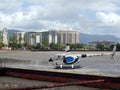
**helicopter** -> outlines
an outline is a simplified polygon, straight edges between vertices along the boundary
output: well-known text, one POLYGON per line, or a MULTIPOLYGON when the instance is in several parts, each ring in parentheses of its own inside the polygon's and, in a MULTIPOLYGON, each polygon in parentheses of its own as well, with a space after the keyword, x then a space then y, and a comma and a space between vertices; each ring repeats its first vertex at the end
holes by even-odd
MULTIPOLYGON (((62 54, 57 54, 52 57, 50 57, 48 61, 49 61, 50 64, 56 68, 61 68, 61 69, 65 67, 69 67, 74 68, 77 66, 78 67, 81 65, 79 64, 82 58, 84 58, 96 56, 100 56, 107 55, 102 53, 98 54, 71 54, 70 51, 70 47, 68 46, 67 45, 65 49, 66 53, 62 54)), ((113 58, 115 57, 116 47, 114 44, 113 52, 114 53, 110 54, 112 59, 113 58)))

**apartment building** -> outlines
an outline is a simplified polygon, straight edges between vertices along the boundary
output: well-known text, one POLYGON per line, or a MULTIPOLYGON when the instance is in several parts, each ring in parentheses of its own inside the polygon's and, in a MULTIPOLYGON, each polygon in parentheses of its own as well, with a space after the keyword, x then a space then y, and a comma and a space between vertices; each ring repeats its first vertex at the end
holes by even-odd
POLYGON ((93 42, 89 42, 89 45, 95 48, 96 48, 97 44, 101 44, 104 45, 104 46, 109 48, 110 46, 115 44, 115 42, 109 41, 91 41, 93 42))
POLYGON ((57 31, 52 29, 48 30, 43 30, 31 32, 27 32, 25 35, 25 42, 28 44, 33 45, 37 45, 38 43, 42 45, 45 44, 45 45, 48 44, 52 43, 56 44, 57 42, 57 31))
POLYGON ((51 43, 58 44, 56 43, 64 44, 71 43, 76 44, 74 43, 79 43, 79 32, 74 30, 68 29, 58 30, 52 29, 48 29, 50 30, 43 30, 31 32, 27 32, 25 36, 25 40, 27 44, 33 45, 37 45, 35 44, 40 43, 42 45, 46 45, 51 43))
POLYGON ((36 45, 37 43, 41 43, 41 32, 39 31, 35 31, 33 32, 26 32, 25 37, 25 43, 29 44, 30 45, 36 45))
POLYGON ((4 41, 2 39, 2 32, 0 32, 0 42, 4 41))
POLYGON ((56 30, 52 29, 44 31, 41 31, 42 35, 43 43, 45 39, 46 41, 47 39, 48 44, 52 43, 57 44, 58 40, 57 42, 58 38, 58 35, 57 37, 58 32, 56 30))
POLYGON ((48 45, 52 43, 56 44, 58 43, 63 44, 67 44, 71 43, 76 44, 74 43, 79 43, 79 33, 77 31, 70 29, 65 29, 61 30, 51 29, 47 30, 43 29, 41 30, 34 31, 28 32, 16 32, 13 34, 16 39, 17 39, 18 44, 21 44, 25 43, 29 45, 35 45, 39 44, 44 45, 48 45))
POLYGON ((25 32, 14 32, 14 34, 13 34, 16 39, 18 44, 24 44, 25 42, 24 38, 25 36, 25 32))
POLYGON ((63 30, 59 30, 58 35, 58 43, 65 44, 70 43, 74 44, 79 43, 79 32, 75 30, 69 29, 65 29, 63 30))
POLYGON ((4 45, 8 45, 8 33, 7 28, 3 28, 2 33, 2 41, 4 45))

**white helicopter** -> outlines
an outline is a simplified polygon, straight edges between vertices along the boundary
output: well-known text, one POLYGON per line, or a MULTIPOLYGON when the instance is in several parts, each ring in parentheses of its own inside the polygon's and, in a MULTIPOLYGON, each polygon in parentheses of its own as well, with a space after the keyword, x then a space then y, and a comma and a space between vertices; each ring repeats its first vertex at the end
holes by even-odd
MULTIPOLYGON (((105 55, 103 53, 99 54, 71 54, 69 53, 70 49, 69 45, 68 47, 67 45, 65 51, 67 52, 64 54, 57 54, 49 59, 49 63, 53 66, 55 66, 55 68, 59 68, 72 67, 70 68, 80 67, 80 63, 79 65, 80 61, 80 58, 83 58, 96 56, 100 56, 105 55)), ((111 59, 115 57, 116 46, 114 46, 113 51, 113 53, 112 54, 108 54, 111 55, 111 59)))

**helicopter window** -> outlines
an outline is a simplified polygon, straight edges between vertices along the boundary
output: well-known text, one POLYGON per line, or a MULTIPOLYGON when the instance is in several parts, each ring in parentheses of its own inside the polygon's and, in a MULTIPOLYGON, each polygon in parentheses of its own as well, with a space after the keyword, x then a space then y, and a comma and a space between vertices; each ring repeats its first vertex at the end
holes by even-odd
POLYGON ((62 56, 58 55, 58 59, 62 58, 60 57, 62 56))
POLYGON ((62 60, 66 57, 64 56, 58 55, 56 58, 56 60, 62 60))

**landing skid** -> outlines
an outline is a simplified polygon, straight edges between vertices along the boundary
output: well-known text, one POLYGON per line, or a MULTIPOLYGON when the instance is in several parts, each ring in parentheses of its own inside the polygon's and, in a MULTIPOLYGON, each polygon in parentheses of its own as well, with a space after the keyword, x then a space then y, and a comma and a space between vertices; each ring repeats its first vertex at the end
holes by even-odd
POLYGON ((70 65, 72 66, 65 66, 61 65, 63 66, 59 65, 61 66, 55 66, 55 69, 77 69, 82 67, 80 65, 76 66, 70 65))

